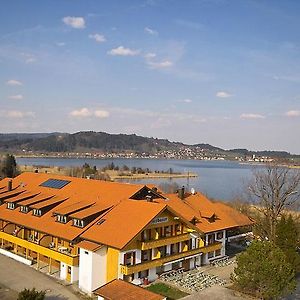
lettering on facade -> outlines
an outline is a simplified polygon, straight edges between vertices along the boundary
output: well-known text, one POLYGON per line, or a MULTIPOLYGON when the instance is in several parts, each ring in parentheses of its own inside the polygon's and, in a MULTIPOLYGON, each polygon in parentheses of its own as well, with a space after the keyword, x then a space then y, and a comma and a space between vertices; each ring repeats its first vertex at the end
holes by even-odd
POLYGON ((155 218, 151 223, 152 224, 158 224, 168 222, 168 217, 157 217, 159 218, 155 218))

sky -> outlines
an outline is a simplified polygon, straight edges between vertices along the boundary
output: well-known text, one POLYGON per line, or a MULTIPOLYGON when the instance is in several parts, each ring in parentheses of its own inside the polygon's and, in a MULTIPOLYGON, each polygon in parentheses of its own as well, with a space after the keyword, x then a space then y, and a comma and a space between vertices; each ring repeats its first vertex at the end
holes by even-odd
POLYGON ((117 1, 67 0, 1 0, 0 13, 0 133, 23 132, 74 132, 88 130, 132 134, 161 138, 192 144, 199 143, 208 143, 225 149, 246 148, 253 150, 283 150, 300 155, 300 1, 280 0, 121 0, 117 1))

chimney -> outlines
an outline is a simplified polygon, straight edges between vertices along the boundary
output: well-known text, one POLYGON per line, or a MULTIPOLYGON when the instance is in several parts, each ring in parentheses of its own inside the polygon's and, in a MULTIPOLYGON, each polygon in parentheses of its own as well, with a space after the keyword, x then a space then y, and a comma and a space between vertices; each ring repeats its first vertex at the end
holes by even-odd
POLYGON ((10 191, 12 190, 12 179, 9 179, 7 183, 7 190, 10 191))
POLYGON ((182 188, 178 190, 178 196, 182 201, 184 198, 185 192, 185 188, 183 185, 182 188))
POLYGON ((146 198, 147 202, 153 202, 153 199, 151 195, 147 195, 146 198))

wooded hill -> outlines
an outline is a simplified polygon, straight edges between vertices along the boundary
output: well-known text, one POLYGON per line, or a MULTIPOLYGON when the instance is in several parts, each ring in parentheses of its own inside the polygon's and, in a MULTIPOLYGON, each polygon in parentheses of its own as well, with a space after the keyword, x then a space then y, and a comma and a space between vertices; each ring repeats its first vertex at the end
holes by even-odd
POLYGON ((154 154, 160 151, 179 151, 180 149, 189 148, 197 150, 201 149, 208 152, 233 156, 234 155, 250 156, 252 155, 287 158, 291 157, 290 153, 282 151, 250 151, 246 149, 240 149, 226 150, 204 143, 189 145, 178 142, 172 142, 166 139, 153 138, 138 136, 134 134, 129 135, 125 134, 110 134, 103 132, 84 131, 72 134, 66 133, 22 133, 0 134, 0 151, 18 151, 22 150, 40 152, 91 152, 95 151, 100 152, 120 152, 131 151, 137 153, 145 153, 154 154))

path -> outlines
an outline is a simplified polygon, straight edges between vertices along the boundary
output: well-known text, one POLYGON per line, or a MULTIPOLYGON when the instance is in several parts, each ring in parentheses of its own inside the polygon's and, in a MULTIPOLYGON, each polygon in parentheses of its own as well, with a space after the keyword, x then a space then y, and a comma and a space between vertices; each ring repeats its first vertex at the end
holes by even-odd
POLYGON ((30 289, 35 287, 37 291, 38 290, 46 290, 46 300, 80 300, 81 298, 74 293, 71 288, 63 285, 55 279, 40 272, 31 267, 25 265, 12 259, 7 257, 0 254, 0 298, 9 300, 10 299, 16 299, 14 291, 19 292, 26 288, 30 289), (10 298, 7 295, 15 296, 10 298), (13 291, 9 291, 9 289, 13 291))

